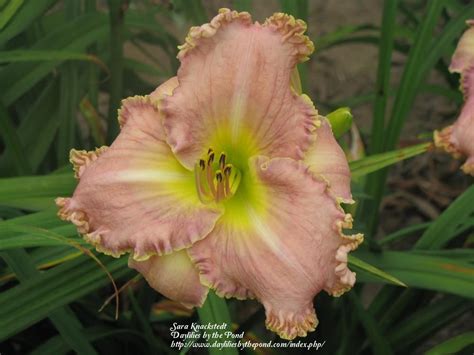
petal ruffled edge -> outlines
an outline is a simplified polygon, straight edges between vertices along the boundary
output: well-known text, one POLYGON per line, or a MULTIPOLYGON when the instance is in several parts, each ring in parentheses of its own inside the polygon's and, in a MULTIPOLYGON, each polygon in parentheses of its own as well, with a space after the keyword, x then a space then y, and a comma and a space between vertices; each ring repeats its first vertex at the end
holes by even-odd
MULTIPOLYGON (((271 17, 267 18, 264 25, 280 33, 283 37, 283 41, 290 43, 295 47, 295 57, 299 62, 303 62, 309 59, 309 55, 313 54, 314 48, 314 44, 304 33, 307 28, 306 23, 300 19, 296 19, 291 15, 280 13, 274 13, 271 17)), ((202 38, 209 38, 213 36, 221 26, 235 21, 239 21, 247 25, 253 24, 251 16, 248 12, 241 12, 233 11, 227 8, 220 8, 216 16, 208 23, 198 26, 192 26, 185 39, 185 43, 179 46, 179 51, 177 58, 181 60, 192 50, 199 46, 202 38)))
POLYGON ((103 146, 91 151, 71 149, 69 161, 73 165, 74 175, 76 179, 80 179, 80 178, 84 172, 88 165, 97 160, 99 156, 105 152, 109 147, 107 146, 103 146))
POLYGON ((355 202, 352 197, 351 190, 351 174, 346 155, 342 149, 334 136, 330 122, 325 116, 318 115, 317 120, 317 127, 314 132, 314 141, 306 152, 304 158, 305 163, 307 164, 312 172, 318 175, 326 181, 330 187, 330 189, 339 203, 353 204, 355 202))
POLYGON ((433 134, 434 143, 436 147, 445 151, 450 154, 456 159, 461 159, 462 154, 452 142, 452 138, 451 140, 453 129, 453 124, 442 129, 441 131, 435 130, 433 134))
MULTIPOLYGON (((352 229, 353 225, 353 219, 351 214, 347 213, 344 219, 337 222, 337 226, 339 234, 342 239, 342 244, 337 250, 335 258, 337 262, 337 265, 335 269, 335 273, 338 277, 338 282, 333 287, 325 289, 327 293, 335 297, 338 297, 348 291, 354 286, 356 279, 356 273, 352 271, 348 268, 348 256, 349 252, 354 251, 363 242, 364 238, 363 233, 358 233, 350 235, 345 235, 343 229, 352 229)), ((343 212, 342 208, 338 202, 338 206, 343 212)))
MULTIPOLYGON (((119 120, 122 131, 111 147, 102 147, 90 152, 71 149, 70 160, 73 165, 76 177, 82 180, 76 189, 73 197, 69 198, 60 197, 55 200, 56 204, 59 208, 58 215, 62 220, 68 221, 76 225, 78 232, 83 235, 84 240, 93 245, 97 251, 115 257, 119 257, 126 253, 133 252, 134 260, 145 260, 154 255, 168 254, 188 247, 197 240, 204 238, 212 229, 215 221, 210 226, 206 226, 204 221, 208 221, 211 217, 217 219, 223 211, 215 206, 207 206, 207 210, 193 211, 205 213, 196 223, 196 229, 188 228, 183 229, 183 233, 170 233, 176 240, 158 239, 153 241, 145 238, 128 238, 133 240, 127 244, 122 240, 111 244, 107 237, 115 227, 105 226, 91 209, 96 208, 97 198, 94 203, 85 203, 83 198, 78 198, 76 193, 85 179, 90 179, 98 171, 92 172, 92 176, 88 175, 90 169, 102 169, 97 164, 118 162, 122 159, 116 155, 117 151, 124 152, 124 140, 131 140, 133 144, 136 139, 142 146, 147 139, 161 144, 173 155, 165 140, 165 135, 162 129, 155 129, 155 123, 136 115, 136 111, 145 110, 159 114, 159 101, 163 95, 170 95, 177 83, 176 77, 163 84, 164 88, 157 88, 154 92, 155 97, 143 96, 130 97, 122 101, 122 106, 119 112, 119 120), (133 131, 138 130, 145 134, 139 139, 133 138, 133 131)), ((176 160, 174 164, 190 175, 190 181, 194 187, 193 172, 185 170, 176 160)), ((93 182, 101 184, 105 182, 100 179, 93 182)), ((120 179, 125 176, 123 175, 113 177, 120 179)), ((142 158, 148 158, 145 152, 142 158)), ((199 201, 196 195, 194 203, 199 201)), ((133 159, 131 154, 127 159, 133 159)), ((138 178, 144 178, 143 173, 138 178)), ((86 194, 92 193, 86 189, 86 194)), ((127 235, 134 236, 134 232, 127 235)), ((109 174, 106 179, 112 178, 109 174)), ((135 232, 142 230, 138 228, 135 232)))
POLYGON ((299 62, 304 62, 308 60, 310 55, 314 52, 314 44, 307 35, 304 34, 307 28, 307 24, 302 19, 296 19, 291 15, 283 13, 275 13, 265 21, 264 25, 280 33, 283 37, 283 41, 285 41, 292 44, 295 50, 294 55, 299 62))

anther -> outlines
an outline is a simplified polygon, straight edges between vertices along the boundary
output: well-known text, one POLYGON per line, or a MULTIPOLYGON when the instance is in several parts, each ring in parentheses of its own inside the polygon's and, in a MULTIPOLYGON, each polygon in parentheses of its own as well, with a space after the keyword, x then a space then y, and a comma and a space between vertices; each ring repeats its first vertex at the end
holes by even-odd
POLYGON ((224 169, 224 175, 226 176, 230 176, 232 170, 232 166, 231 164, 227 164, 224 169))
POLYGON ((199 160, 199 165, 202 170, 206 169, 205 168, 205 161, 202 159, 199 160))
POLYGON ((226 157, 225 153, 221 153, 219 160, 219 165, 222 170, 226 164, 226 157))
POLYGON ((214 159, 214 154, 211 149, 211 153, 209 155, 207 164, 210 165, 213 163, 214 159))
POLYGON ((223 178, 222 172, 221 171, 217 171, 216 174, 216 179, 218 183, 222 182, 223 178))

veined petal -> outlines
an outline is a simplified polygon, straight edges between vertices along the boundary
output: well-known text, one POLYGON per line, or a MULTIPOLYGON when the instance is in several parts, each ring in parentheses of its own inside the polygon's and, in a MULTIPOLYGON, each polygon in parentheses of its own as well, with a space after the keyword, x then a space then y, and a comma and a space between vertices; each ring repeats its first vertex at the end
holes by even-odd
POLYGON ((329 121, 324 117, 320 116, 321 125, 316 131, 316 140, 307 151, 305 155, 305 162, 313 173, 320 175, 328 181, 332 193, 336 196, 339 201, 347 203, 353 202, 351 193, 350 184, 351 178, 349 166, 344 152, 334 137, 329 121))
POLYGON ((155 255, 144 261, 133 260, 132 256, 129 260, 129 267, 134 268, 144 276, 150 286, 157 291, 172 300, 179 302, 189 308, 196 306, 202 306, 206 298, 209 289, 205 287, 199 282, 199 275, 197 270, 191 261, 185 250, 181 250, 168 255, 159 256, 155 255))
POLYGON ((76 150, 70 153, 80 180, 72 198, 57 198, 57 204, 60 208, 59 216, 76 224, 80 233, 100 251, 116 256, 131 251, 135 259, 143 260, 154 254, 162 255, 185 248, 207 235, 223 211, 213 205, 204 205, 199 201, 196 193, 193 172, 186 169, 177 161, 166 142, 159 111, 149 96, 124 99, 119 115, 119 119, 122 131, 109 149, 100 149, 100 154, 79 154, 85 159, 78 159, 76 150), (90 155, 94 158, 86 159, 90 155))
POLYGON ((256 154, 301 159, 312 139, 317 113, 307 96, 297 94, 290 84, 292 73, 298 61, 305 61, 314 48, 312 43, 304 33, 306 26, 304 22, 283 14, 274 14, 263 25, 251 22, 250 14, 221 9, 218 15, 207 24, 191 29, 178 55, 181 65, 178 74, 179 85, 172 96, 163 99, 164 124, 168 141, 173 151, 184 166, 191 168, 210 146, 216 151, 229 151, 236 146, 245 147, 242 161, 245 165, 249 157, 256 154))
POLYGON ((221 296, 242 298, 255 297, 264 304, 267 318, 266 323, 268 328, 277 332, 282 338, 293 339, 315 329, 317 320, 313 306, 313 297, 323 289, 336 297, 351 288, 355 281, 355 274, 347 268, 347 253, 356 248, 363 238, 360 234, 349 236, 343 235, 342 228, 351 228, 351 216, 345 214, 328 190, 327 183, 313 175, 303 162, 285 158, 270 159, 260 156, 249 160, 254 182, 262 191, 261 205, 249 204, 239 212, 245 216, 246 224, 223 217, 217 222, 213 231, 204 239, 194 244, 188 252, 200 272, 202 283, 214 289, 221 296))

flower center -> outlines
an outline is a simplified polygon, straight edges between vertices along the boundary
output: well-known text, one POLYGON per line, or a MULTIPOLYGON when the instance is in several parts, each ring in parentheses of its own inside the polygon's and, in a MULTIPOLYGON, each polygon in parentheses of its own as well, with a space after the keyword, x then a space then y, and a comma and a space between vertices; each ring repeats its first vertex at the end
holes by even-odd
POLYGON ((196 163, 195 168, 196 187, 199 198, 203 203, 220 202, 228 199, 234 195, 239 185, 241 178, 240 171, 233 165, 229 163, 226 153, 221 152, 218 159, 213 149, 210 147, 206 155, 196 163))

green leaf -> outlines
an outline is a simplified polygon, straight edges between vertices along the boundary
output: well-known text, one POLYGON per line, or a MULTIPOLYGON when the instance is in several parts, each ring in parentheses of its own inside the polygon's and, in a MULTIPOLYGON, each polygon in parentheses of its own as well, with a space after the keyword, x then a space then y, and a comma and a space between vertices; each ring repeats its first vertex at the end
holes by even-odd
MULTIPOLYGON (((361 31, 374 30, 374 25, 362 24, 360 25, 348 25, 339 27, 335 30, 327 34, 322 35, 318 37, 315 41, 315 46, 317 49, 316 55, 322 51, 337 45, 344 44, 354 39, 350 37, 354 34, 361 31)), ((374 42, 372 36, 370 42, 378 43, 376 38, 374 42)), ((364 43, 368 42, 363 39, 360 42, 364 43)), ((357 38, 356 41, 359 41, 357 38)))
POLYGON ((423 143, 421 144, 393 151, 369 156, 362 159, 350 162, 351 175, 355 178, 366 175, 379 170, 403 160, 404 160, 423 153, 429 150, 432 145, 431 143, 423 143))
POLYGON ((51 7, 58 0, 37 0, 35 1, 29 1, 18 9, 13 17, 7 25, 0 33, 0 48, 9 40, 15 36, 29 27, 33 21, 39 17, 51 7))
MULTIPOLYGON (((467 262, 458 259, 445 257, 435 256, 412 252, 385 251, 378 253, 373 253, 361 250, 354 251, 355 256, 375 266, 400 280, 410 287, 420 288, 454 294, 469 298, 474 298, 474 266, 467 262)), ((372 277, 371 279, 366 281, 374 281, 372 277)), ((361 280, 366 276, 362 275, 361 280)))
POLYGON ((372 154, 381 152, 384 140, 384 128, 386 104, 388 99, 390 79, 391 63, 394 40, 395 20, 398 0, 384 0, 381 35, 379 47, 379 52, 377 78, 375 90, 374 110, 372 124, 372 128, 370 150, 372 154))
POLYGON ((0 17, 0 31, 5 27, 10 20, 20 8, 23 4, 23 0, 10 0, 7 4, 2 10, 1 8, 0 17))
MULTIPOLYGON (((6 339, 47 316, 51 312, 60 307, 75 301, 87 294, 110 283, 104 271, 92 260, 86 256, 82 256, 45 272, 33 279, 28 280, 0 294, 0 319, 2 323, 0 327, 0 340, 6 339)), ((109 257, 99 257, 99 259, 112 275, 116 278, 126 276, 130 277, 132 272, 127 266, 127 258, 114 259, 109 257)))
MULTIPOLYGON (((36 50, 53 50, 74 51, 85 50, 90 44, 99 42, 106 38, 107 32, 106 17, 98 14, 83 15, 56 28, 34 44, 31 49, 36 50)), ((64 61, 62 60, 27 63, 13 63, 3 67, 0 73, 0 82, 4 83, 7 89, 2 94, 2 100, 6 107, 10 105, 29 90, 42 79, 49 74, 56 67, 64 61)))
POLYGON ((444 355, 457 354, 461 352, 465 348, 470 345, 474 344, 474 332, 467 332, 460 335, 454 337, 441 343, 427 351, 424 355, 444 355))
POLYGON ((445 297, 438 301, 430 304, 413 312, 401 322, 394 327, 390 333, 389 338, 390 342, 399 353, 407 353, 407 349, 412 349, 414 344, 427 338, 432 336, 436 331, 457 318, 467 311, 472 307, 472 303, 468 300, 457 297, 445 297))
POLYGON ((11 200, 25 198, 46 197, 51 199, 51 203, 55 197, 71 195, 76 184, 75 180, 71 174, 63 174, 59 175, 32 176, 26 177, 0 178, 0 204, 10 205, 11 200))
POLYGON ((93 55, 84 53, 64 50, 37 50, 30 49, 26 50, 20 50, 0 51, 0 63, 20 62, 43 61, 60 61, 71 60, 88 61, 97 64, 105 70, 107 70, 106 66, 100 59, 93 55))
MULTIPOLYGON (((227 326, 227 330, 217 330, 220 334, 224 334, 225 331, 230 331, 232 324, 229 311, 227 307, 225 299, 221 298, 214 293, 214 291, 210 290, 203 306, 197 309, 200 320, 202 324, 221 324, 225 323, 227 326)), ((231 339, 227 339, 224 335, 222 339, 208 339, 208 343, 210 344, 209 353, 210 355, 225 354, 234 355, 238 354, 236 348, 230 347, 226 347, 220 350, 218 347, 212 347, 212 343, 223 342, 223 340, 233 341, 231 339)), ((216 331, 213 330, 211 333, 216 331)))
POLYGON ((398 230, 378 240, 379 245, 384 245, 411 235, 415 232, 426 229, 431 223, 432 222, 427 222, 425 223, 417 224, 415 225, 406 227, 398 230))
POLYGON ((73 225, 68 225, 54 228, 50 230, 36 227, 19 225, 5 224, 0 223, 0 250, 45 246, 62 246, 73 242, 78 245, 87 245, 82 239, 77 237, 76 227, 73 225), (63 237, 69 237, 67 239, 63 237))
POLYGON ((251 12, 252 10, 252 0, 234 0, 233 3, 233 8, 237 11, 244 11, 251 12))
MULTIPOLYGON (((139 338, 143 338, 142 334, 134 329, 123 328, 117 329, 110 327, 95 326, 82 330, 82 336, 90 342, 94 342, 101 339, 109 337, 114 337, 116 336, 121 339, 125 337, 131 336, 139 338)), ((51 338, 31 352, 30 355, 37 355, 52 354, 57 355, 70 353, 71 347, 59 335, 51 338)))
MULTIPOLYGON (((48 315, 52 322, 67 344, 79 354, 96 354, 94 349, 82 336, 80 332, 82 328, 81 324, 76 318, 73 312, 67 307, 58 308, 48 314, 48 315)), ((21 282, 21 285, 27 284, 31 280, 39 278, 40 274, 31 262, 28 255, 25 251, 20 249, 2 253, 0 255, 8 264, 15 273, 21 282)), ((2 329, 5 319, 0 316, 1 324, 0 329, 2 329)), ((3 292, 8 294, 8 291, 3 292)))
MULTIPOLYGON (((34 102, 29 107, 27 113, 22 115, 22 119, 17 129, 17 133, 28 160, 34 173, 38 168, 48 151, 56 134, 59 123, 57 116, 57 98, 59 94, 57 80, 53 80, 43 88, 42 92, 34 102)), ((0 160, 0 170, 6 176, 14 175, 13 172, 16 158, 12 151, 11 147, 7 146, 0 160)))
POLYGON ((369 341, 372 347, 374 354, 387 355, 393 354, 393 351, 388 341, 388 339, 381 334, 376 322, 369 312, 366 312, 358 296, 353 291, 348 293, 349 298, 351 302, 355 309, 357 316, 362 324, 368 337, 368 341, 369 341))
POLYGON ((396 97, 392 114, 388 123, 384 146, 385 149, 393 149, 395 146, 409 110, 413 102, 419 86, 423 77, 419 73, 421 66, 429 52, 428 48, 431 41, 434 29, 437 23, 443 7, 444 0, 433 0, 428 3, 428 8, 422 22, 417 30, 415 41, 410 50, 396 97))
POLYGON ((356 269, 360 269, 365 271, 391 283, 395 285, 400 286, 406 287, 408 286, 395 277, 369 264, 358 258, 353 255, 349 255, 348 261, 352 265, 356 267, 356 269))
POLYGON ((11 120, 5 107, 0 103, 0 133, 4 141, 5 147, 13 152, 14 160, 16 167, 17 172, 21 175, 30 173, 31 171, 29 164, 19 138, 11 120))
POLYGON ((456 234, 457 227, 466 219, 474 215, 474 185, 469 188, 450 205, 428 228, 417 242, 414 247, 418 249, 437 249, 442 247, 448 243, 456 234))
POLYGON ((119 109, 123 94, 123 76, 124 58, 123 53, 124 31, 124 20, 127 1, 123 0, 108 0, 109 11, 110 37, 110 76, 108 93, 109 91, 109 105, 108 118, 107 141, 110 142, 117 136, 119 129, 117 118, 117 110, 119 109))

